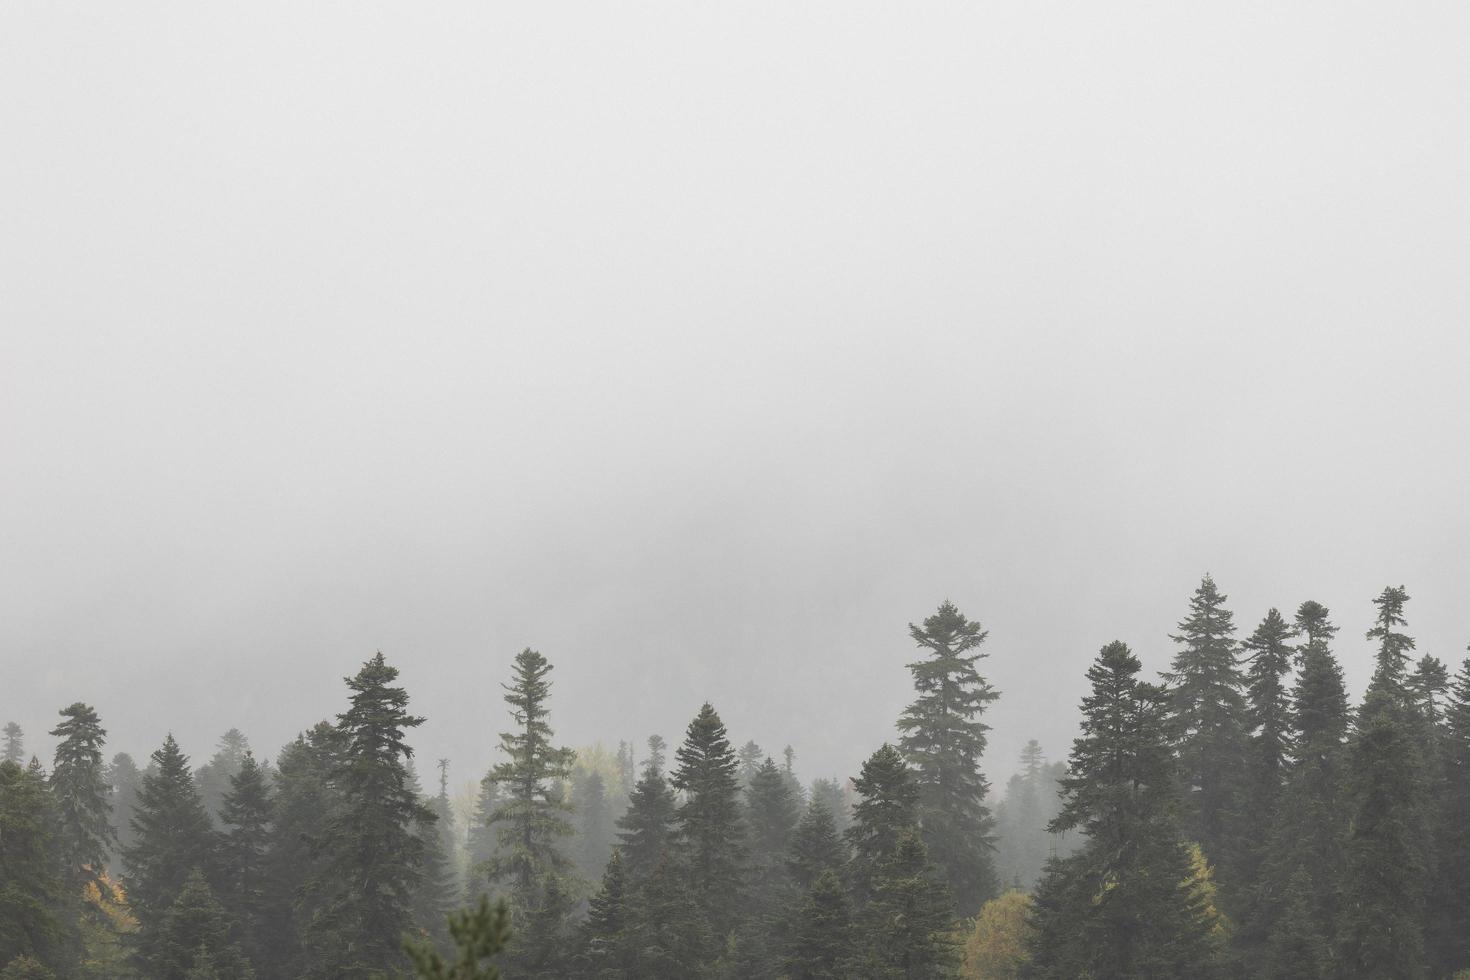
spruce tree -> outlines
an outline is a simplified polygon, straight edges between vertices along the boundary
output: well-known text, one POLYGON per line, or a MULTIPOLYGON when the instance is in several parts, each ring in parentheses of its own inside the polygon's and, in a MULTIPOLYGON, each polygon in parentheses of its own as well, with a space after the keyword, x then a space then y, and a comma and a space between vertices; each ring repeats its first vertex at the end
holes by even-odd
POLYGON ((672 855, 666 854, 658 860, 637 892, 633 914, 633 946, 637 949, 638 980, 686 980, 700 976, 715 952, 715 940, 698 898, 689 888, 672 855))
POLYGON ((599 890, 590 898, 582 953, 578 959, 578 975, 586 980, 634 980, 637 976, 637 951, 633 943, 629 884, 620 854, 614 850, 605 868, 599 890))
POLYGON ((474 811, 466 838, 466 894, 472 899, 484 893, 490 869, 490 862, 497 852, 499 828, 494 821, 494 815, 499 805, 499 787, 494 781, 492 773, 487 773, 480 781, 474 811))
POLYGON ((1419 720, 1404 683, 1412 638, 1397 629, 1405 624, 1403 609, 1408 597, 1402 587, 1385 589, 1375 601, 1380 613, 1367 638, 1378 640, 1377 665, 1351 737, 1348 776, 1349 824, 1346 837, 1336 949, 1340 968, 1350 976, 1389 977, 1411 980, 1425 976, 1423 917, 1429 874, 1424 762, 1419 720))
POLYGON ((401 941, 411 925, 411 904, 422 875, 425 845, 413 828, 416 822, 434 818, 410 787, 406 764, 413 752, 405 741, 406 732, 424 721, 408 713, 408 692, 394 684, 399 674, 378 652, 355 676, 344 679, 351 693, 348 710, 338 715, 329 781, 341 795, 341 805, 332 810, 315 842, 322 859, 310 888, 321 901, 307 927, 307 941, 323 953, 324 961, 314 967, 314 974, 336 978, 364 978, 401 969, 406 963, 401 941))
POLYGON ((152 765, 142 778, 132 821, 134 845, 124 853, 125 885, 128 899, 139 926, 133 937, 137 959, 146 972, 159 969, 167 913, 195 869, 207 873, 213 869, 213 835, 208 818, 191 777, 187 759, 170 733, 159 750, 152 753, 152 765))
POLYGON ((502 980, 503 973, 490 961, 505 950, 511 938, 509 905, 503 901, 492 908, 487 897, 482 894, 474 907, 458 911, 450 916, 447 926, 457 955, 453 962, 446 962, 432 945, 426 942, 411 942, 405 945, 417 975, 422 980, 502 980))
POLYGON ((450 914, 457 908, 462 889, 455 867, 454 819, 448 795, 448 759, 438 759, 439 783, 438 793, 426 802, 433 819, 415 821, 414 830, 424 843, 422 874, 413 899, 413 918, 418 927, 440 942, 448 942, 448 922, 450 914))
MULTIPOLYGON (((790 980, 846 980, 853 975, 847 967, 854 956, 854 942, 851 919, 851 908, 836 871, 829 867, 811 882, 802 905, 796 915, 792 938, 786 958, 786 966, 790 980)), ((822 806, 814 800, 813 806, 822 806)))
POLYGON ((685 740, 676 753, 677 765, 671 783, 685 794, 676 814, 677 839, 691 894, 717 936, 724 936, 734 925, 743 894, 742 872, 746 861, 745 835, 740 813, 737 758, 726 736, 726 729, 712 706, 706 702, 687 728, 685 740))
POLYGON ((109 866, 109 870, 115 878, 121 874, 121 854, 135 842, 130 818, 136 801, 142 774, 131 755, 125 752, 116 754, 104 772, 104 778, 110 789, 111 813, 111 826, 115 844, 109 866))
POLYGON ((886 742, 863 763, 860 774, 853 782, 859 799, 853 806, 853 819, 844 836, 852 849, 851 876, 858 902, 864 902, 870 897, 874 881, 887 858, 895 850, 902 833, 917 826, 918 818, 919 788, 901 754, 886 742))
POLYGON ((629 881, 635 884, 642 882, 668 851, 672 840, 677 810, 673 793, 662 772, 664 741, 659 735, 649 737, 650 754, 641 776, 632 793, 628 810, 617 822, 619 830, 619 846, 629 881))
POLYGON ((1029 890, 1040 875, 1054 843, 1045 828, 1054 814, 1044 805, 1047 794, 1055 795, 1055 790, 1040 743, 1033 739, 1023 746, 1019 762, 1019 770, 1007 783, 1005 795, 996 812, 996 824, 998 832, 997 863, 999 872, 1010 887, 1029 890))
POLYGON ((343 805, 339 788, 331 783, 331 774, 336 765, 339 741, 336 729, 324 720, 283 747, 277 756, 273 786, 271 837, 266 863, 267 923, 261 931, 272 939, 268 952, 258 952, 256 964, 263 976, 294 978, 326 974, 333 950, 305 942, 307 929, 324 911, 336 888, 324 871, 328 856, 314 841, 343 805))
POLYGON ((3 742, 0 742, 0 761, 10 761, 21 767, 24 757, 24 746, 23 731, 20 725, 13 721, 6 723, 3 730, 3 742))
POLYGON ((873 880, 871 897, 858 918, 864 941, 860 953, 860 976, 874 980, 924 980, 952 977, 959 958, 952 931, 951 900, 945 882, 940 878, 918 831, 911 828, 901 834, 893 851, 884 860, 873 880))
POLYGON ((106 735, 93 708, 78 701, 60 712, 63 719, 50 733, 61 739, 56 748, 50 782, 57 817, 57 843, 65 870, 68 891, 75 896, 88 882, 105 886, 102 877, 114 839, 108 785, 103 773, 102 750, 106 735))
POLYGON ((250 752, 249 740, 239 729, 231 728, 220 736, 214 755, 195 771, 195 783, 207 811, 213 820, 218 822, 224 798, 230 787, 230 780, 239 772, 246 754, 250 752))
POLYGON ((752 914, 747 916, 741 938, 744 947, 742 976, 757 980, 777 977, 789 924, 787 917, 798 895, 788 865, 792 839, 799 817, 790 782, 783 771, 768 757, 752 778, 745 795, 749 844, 749 861, 747 901, 752 914))
POLYGON ((844 790, 844 783, 832 778, 819 778, 813 780, 810 788, 809 799, 822 801, 830 813, 839 835, 845 831, 850 821, 850 815, 844 790))
POLYGON ((612 851, 615 826, 604 779, 599 772, 578 767, 574 771, 572 785, 572 804, 576 813, 578 829, 578 845, 575 864, 583 879, 591 880, 604 869, 612 851))
POLYGON ((272 837, 271 827, 273 804, 263 768, 247 750, 221 802, 220 813, 222 828, 218 849, 218 877, 221 903, 233 921, 240 946, 250 961, 264 966, 278 937, 273 933, 271 904, 276 897, 271 893, 269 860, 272 837))
POLYGON ((1444 711, 1444 789, 1436 816, 1437 886, 1427 919, 1431 975, 1442 976, 1470 967, 1470 901, 1470 804, 1470 659, 1466 659, 1454 679, 1444 711))
POLYGON ((1176 731, 1180 774, 1184 788, 1182 817, 1185 836, 1200 843, 1210 861, 1220 867, 1228 892, 1232 891, 1244 839, 1241 818, 1244 802, 1244 762, 1247 757, 1247 710, 1243 695, 1244 679, 1237 657, 1232 613, 1224 606, 1228 597, 1220 593, 1211 577, 1206 575, 1190 600, 1190 611, 1172 639, 1181 646, 1164 678, 1169 682, 1176 731))
POLYGON ((1137 678, 1141 665, 1122 642, 1106 645, 1086 674, 1093 690, 1082 700, 1082 736, 1074 741, 1062 810, 1051 826, 1056 830, 1084 829, 1087 841, 1075 855, 1051 863, 1036 895, 1036 933, 1031 947, 1034 975, 1043 980, 1073 980, 1080 975, 1105 980, 1139 977, 1208 977, 1214 972, 1208 918, 1195 886, 1189 853, 1181 839, 1176 816, 1176 784, 1166 690, 1137 678))
POLYGON ((760 745, 750 739, 738 750, 738 758, 739 762, 738 775, 741 791, 747 790, 766 755, 760 745))
POLYGON ((925 655, 908 665, 919 697, 899 717, 900 747, 914 769, 920 792, 921 828, 928 851, 947 879, 960 916, 973 915, 983 902, 999 891, 993 866, 993 821, 985 802, 989 787, 980 767, 989 727, 979 719, 998 694, 975 668, 978 660, 987 655, 978 650, 987 635, 978 622, 970 621, 948 600, 920 626, 910 624, 910 634, 925 655))
POLYGON ((203 975, 224 980, 253 980, 255 974, 239 945, 232 941, 230 920, 224 909, 216 899, 203 873, 196 868, 188 875, 178 895, 168 909, 162 923, 155 953, 150 959, 148 976, 157 980, 188 980, 203 975))
POLYGON ((66 883, 53 849, 55 822, 44 779, 36 771, 29 771, 7 758, 0 762, 0 964, 6 964, 21 957, 32 957, 37 964, 61 965, 60 947, 65 936, 57 912, 66 883))
POLYGON ((825 800, 814 795, 805 810, 791 837, 789 852, 786 863, 790 877, 801 894, 805 895, 824 871, 840 872, 847 862, 848 852, 825 800))

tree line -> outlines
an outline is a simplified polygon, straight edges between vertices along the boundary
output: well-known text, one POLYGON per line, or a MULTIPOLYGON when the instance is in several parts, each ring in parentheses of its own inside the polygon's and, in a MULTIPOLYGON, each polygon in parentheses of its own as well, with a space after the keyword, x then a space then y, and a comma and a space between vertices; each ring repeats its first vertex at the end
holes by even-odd
POLYGON ((0 745, 0 980, 52 977, 245 978, 758 978, 762 980, 1238 977, 1420 980, 1470 971, 1470 659, 1454 678, 1434 656, 1414 657, 1402 586, 1375 598, 1374 675, 1360 703, 1350 704, 1328 609, 1308 600, 1289 618, 1272 608, 1248 636, 1238 638, 1226 598, 1207 575, 1191 597, 1170 668, 1155 682, 1124 642, 1105 644, 1090 665, 1078 736, 1064 764, 1030 741, 1000 793, 984 775, 988 707, 999 695, 980 671, 986 632, 949 602, 911 630, 914 699, 897 720, 895 740, 877 747, 850 778, 799 781, 790 747, 777 759, 752 741, 736 747, 714 705, 702 704, 675 747, 653 734, 643 750, 622 742, 616 756, 559 745, 552 723, 552 663, 531 648, 515 656, 504 694, 509 722, 467 821, 455 813, 445 760, 437 760, 438 793, 424 792, 408 738, 419 724, 395 669, 379 652, 349 678, 342 712, 302 732, 266 763, 233 728, 208 762, 195 767, 170 734, 141 768, 124 752, 105 762, 106 731, 92 706, 62 708, 50 770, 24 752, 24 731, 10 722, 0 745))

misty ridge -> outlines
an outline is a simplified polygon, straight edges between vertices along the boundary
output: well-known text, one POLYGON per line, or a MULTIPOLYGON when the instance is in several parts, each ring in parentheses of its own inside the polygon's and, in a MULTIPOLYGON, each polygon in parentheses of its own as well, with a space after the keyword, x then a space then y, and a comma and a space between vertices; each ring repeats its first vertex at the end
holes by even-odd
MULTIPOLYGON (((347 679, 346 706, 265 758, 234 728, 200 765, 170 736, 144 761, 110 749, 99 713, 80 701, 61 710, 49 767, 19 724, 5 725, 0 788, 0 977, 293 978, 303 977, 804 978, 1460 977, 1470 958, 1470 658, 1455 673, 1433 655, 1415 657, 1404 587, 1386 587, 1373 601, 1373 677, 1360 700, 1347 691, 1330 610, 1309 600, 1287 615, 1274 608, 1248 633, 1237 629, 1226 597, 1206 575, 1176 628, 1172 665, 1154 682, 1124 641, 1106 643, 1087 668, 1079 734, 1063 762, 1029 739, 1017 760, 987 759, 987 710, 1002 696, 985 677, 987 631, 949 601, 910 629, 912 700, 897 720, 897 739, 873 747, 858 772, 803 779, 792 745, 774 751, 731 737, 712 701, 697 707, 682 736, 575 749, 558 741, 553 662, 532 648, 515 655, 504 690, 497 758, 470 798, 451 795, 450 759, 416 760, 408 739, 423 721, 382 652, 347 679)), ((818 725, 832 706, 816 703, 801 724, 818 725)))

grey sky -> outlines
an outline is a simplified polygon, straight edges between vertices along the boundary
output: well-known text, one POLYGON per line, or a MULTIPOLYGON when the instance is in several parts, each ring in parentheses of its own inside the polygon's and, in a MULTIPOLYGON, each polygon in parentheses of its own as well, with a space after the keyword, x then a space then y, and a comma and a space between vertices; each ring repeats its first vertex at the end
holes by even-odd
POLYGON ((145 756, 171 727, 200 762, 224 727, 242 727, 263 754, 344 703, 341 677, 381 647, 429 720, 415 739, 425 757, 452 756, 457 780, 478 776, 505 721, 498 686, 515 651, 532 644, 557 664, 553 724, 570 744, 680 733, 703 699, 715 702, 736 740, 795 746, 804 776, 855 772, 909 698, 906 626, 949 597, 991 629, 986 669, 1001 690, 988 769, 999 782, 1028 736, 1064 757, 1087 662, 1106 640, 1124 638, 1156 669, 1201 572, 1213 571, 1246 632, 1268 608, 1315 598, 1332 607, 1355 693, 1367 678, 1369 601, 1385 584, 1407 584, 1420 649, 1458 662, 1470 634, 1469 461, 1470 7, 1462 3, 1027 3, 7 5, 0 20, 0 720, 18 719, 47 756, 54 710, 79 698, 96 704, 118 748, 145 756))

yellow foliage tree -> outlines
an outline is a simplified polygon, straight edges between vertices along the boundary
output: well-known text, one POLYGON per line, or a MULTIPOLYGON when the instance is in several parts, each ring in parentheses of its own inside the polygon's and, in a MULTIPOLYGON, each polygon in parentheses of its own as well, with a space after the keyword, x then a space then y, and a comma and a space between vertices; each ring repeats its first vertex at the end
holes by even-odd
POLYGON ((124 937, 137 929, 138 924, 127 902, 123 888, 116 880, 103 873, 99 881, 89 881, 83 888, 83 899, 87 914, 81 917, 81 928, 84 950, 83 975, 89 977, 130 977, 134 975, 127 963, 128 955, 124 937))
POLYGON ((1223 959, 1228 948, 1232 926, 1228 917, 1218 908, 1217 899, 1218 889, 1213 876, 1213 872, 1199 844, 1193 843, 1189 844, 1191 873, 1188 881, 1194 897, 1198 900, 1204 915, 1209 924, 1209 934, 1217 959, 1223 959))
POLYGON ((965 980, 1017 980, 1029 959, 1026 948, 1033 928, 1030 920, 1032 901, 1029 895, 1012 890, 983 905, 965 942, 962 976, 965 980))

